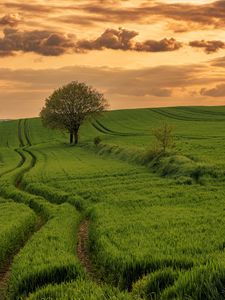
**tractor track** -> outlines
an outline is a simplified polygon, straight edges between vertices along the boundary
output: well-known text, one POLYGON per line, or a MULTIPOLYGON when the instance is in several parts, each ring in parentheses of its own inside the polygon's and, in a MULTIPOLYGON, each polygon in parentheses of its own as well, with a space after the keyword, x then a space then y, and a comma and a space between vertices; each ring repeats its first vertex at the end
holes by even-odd
MULTIPOLYGON (((26 162, 26 156, 23 151, 27 153, 31 156, 31 162, 28 167, 23 170, 17 174, 16 178, 13 185, 19 190, 24 191, 22 186, 22 182, 23 176, 31 170, 35 166, 36 162, 36 158, 28 149, 24 149, 25 145, 22 135, 23 130, 22 126, 24 127, 24 135, 28 146, 31 146, 31 144, 27 130, 25 127, 27 123, 26 121, 23 121, 23 126, 22 124, 22 120, 19 120, 18 125, 18 136, 20 148, 14 150, 21 158, 19 164, 14 168, 8 171, 1 175, 1 179, 4 175, 9 174, 14 171, 23 167, 26 162)), ((7 290, 11 272, 11 266, 14 258, 31 238, 33 234, 39 231, 45 223, 44 219, 39 215, 37 221, 35 228, 24 240, 22 244, 17 248, 19 249, 14 249, 14 253, 11 254, 8 260, 5 264, 0 270, 0 300, 7 300, 7 290)), ((3 193, 3 199, 5 197, 3 193)))
MULTIPOLYGON (((14 182, 14 186, 19 190, 28 193, 28 194, 38 196, 34 193, 31 193, 25 190, 25 186, 23 182, 24 175, 29 172, 34 168, 37 163, 37 158, 29 148, 33 145, 30 140, 29 133, 28 124, 27 120, 19 120, 18 125, 18 132, 19 148, 15 149, 15 152, 21 157, 19 164, 14 168, 8 171, 7 174, 9 174, 14 171, 18 169, 18 173, 16 177, 14 182), (29 155, 31 159, 29 165, 23 168, 23 167, 27 161, 27 156, 29 155)), ((86 219, 83 219, 80 224, 77 234, 76 254, 79 260, 81 265, 84 269, 87 275, 90 279, 98 284, 101 282, 93 265, 90 257, 88 244, 89 236, 89 231, 90 221, 86 219)), ((26 238, 24 242, 17 248, 19 249, 14 249, 14 253, 10 256, 4 267, 0 271, 0 300, 7 300, 7 292, 9 280, 10 280, 11 268, 14 258, 26 244, 32 236, 32 235, 40 230, 45 223, 45 220, 40 216, 38 216, 38 221, 35 230, 30 233, 26 238)), ((3 175, 0 177, 4 177, 3 175)), ((41 198, 45 199, 44 197, 41 198)))
MULTIPOLYGON (((101 282, 93 265, 90 257, 89 250, 88 239, 89 241, 89 233, 90 221, 91 220, 83 219, 80 224, 77 234, 77 238, 76 253, 77 257, 80 262, 81 266, 83 267, 87 275, 90 279, 98 284, 101 282)), ((35 166, 37 162, 37 158, 36 157, 28 147, 30 147, 31 146, 32 146, 29 135, 29 131, 27 125, 27 120, 25 120, 24 123, 24 135, 26 140, 26 144, 29 146, 23 148, 23 151, 30 155, 31 159, 31 161, 30 165, 22 175, 20 179, 17 183, 19 187, 17 188, 19 188, 22 182, 24 174, 30 171, 35 166)), ((32 195, 36 195, 35 193, 31 193, 32 195)))
POLYGON ((99 276, 98 276, 96 271, 92 263, 89 252, 88 246, 89 234, 90 220, 84 219, 80 224, 80 225, 77 236, 77 248, 76 250, 77 256, 86 273, 91 280, 99 284, 100 282, 99 276))
POLYGON ((135 132, 129 132, 131 133, 112 131, 114 130, 109 129, 99 121, 97 120, 96 120, 90 124, 98 131, 104 134, 106 134, 116 136, 122 136, 126 137, 137 136, 145 136, 146 134, 147 133, 135 132))
POLYGON ((223 119, 219 119, 213 120, 204 118, 192 117, 188 117, 176 115, 175 113, 169 112, 165 110, 157 108, 152 109, 150 110, 157 114, 161 116, 166 117, 177 120, 182 121, 192 121, 199 122, 224 122, 225 120, 223 119))
POLYGON ((11 267, 14 258, 20 251, 30 239, 33 235, 33 234, 37 232, 41 229, 44 224, 43 219, 40 217, 38 217, 36 225, 34 231, 30 232, 30 233, 14 252, 9 258, 5 264, 0 270, 0 300, 6 300, 8 299, 7 294, 8 285, 10 277, 11 271, 11 267))

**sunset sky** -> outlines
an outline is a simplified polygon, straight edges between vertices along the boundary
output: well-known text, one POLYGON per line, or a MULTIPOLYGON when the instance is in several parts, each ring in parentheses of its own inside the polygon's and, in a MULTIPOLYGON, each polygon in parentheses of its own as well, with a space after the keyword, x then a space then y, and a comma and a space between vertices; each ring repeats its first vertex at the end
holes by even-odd
POLYGON ((197 0, 143 0, 51 0, 9 1, 0 1, 0 118, 14 118, 38 116, 45 99, 55 88, 74 80, 83 81, 95 87, 104 93, 110 104, 111 109, 187 105, 225 105, 225 1, 197 0))

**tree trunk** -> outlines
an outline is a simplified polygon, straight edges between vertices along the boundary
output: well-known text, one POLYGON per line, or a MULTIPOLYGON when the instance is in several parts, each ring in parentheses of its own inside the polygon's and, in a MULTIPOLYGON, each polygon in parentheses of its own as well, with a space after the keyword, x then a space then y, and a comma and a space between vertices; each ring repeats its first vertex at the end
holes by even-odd
POLYGON ((78 135, 78 131, 75 131, 74 134, 74 144, 77 145, 78 143, 78 139, 79 139, 78 135))
POLYGON ((73 144, 73 133, 70 133, 70 144, 73 144))

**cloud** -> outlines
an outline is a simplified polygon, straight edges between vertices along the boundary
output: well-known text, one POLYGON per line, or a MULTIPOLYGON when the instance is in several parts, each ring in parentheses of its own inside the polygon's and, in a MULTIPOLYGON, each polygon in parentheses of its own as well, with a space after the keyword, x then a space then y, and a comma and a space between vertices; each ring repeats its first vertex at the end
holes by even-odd
POLYGON ((143 42, 135 42, 134 39, 139 33, 135 31, 130 31, 119 27, 119 30, 111 29, 107 29, 101 36, 96 39, 92 40, 81 40, 77 42, 76 47, 78 52, 86 50, 101 50, 106 49, 123 50, 127 50, 143 52, 153 52, 172 51, 180 49, 182 47, 182 43, 179 42, 172 38, 169 39, 165 38, 159 41, 152 40, 148 40, 143 42))
POLYGON ((174 51, 179 49, 182 47, 182 43, 181 43, 172 38, 169 39, 165 38, 159 41, 149 40, 148 40, 142 43, 136 43, 134 50, 138 51, 153 52, 172 51, 174 51))
POLYGON ((8 26, 13 27, 18 25, 21 20, 21 18, 19 14, 8 14, 0 18, 0 26, 8 26))
POLYGON ((46 4, 36 2, 26 3, 21 3, 21 1, 6 1, 0 5, 3 9, 9 9, 18 11, 27 15, 39 17, 45 17, 51 15, 53 21, 55 21, 81 25, 91 26, 95 23, 109 23, 122 24, 127 23, 152 24, 160 21, 160 17, 169 20, 169 27, 176 32, 192 31, 196 29, 196 24, 199 25, 198 29, 211 28, 225 28, 225 1, 223 0, 216 1, 209 3, 198 4, 196 0, 196 4, 190 3, 179 3, 178 1, 173 3, 168 3, 157 1, 149 1, 144 2, 133 1, 111 1, 77 0, 75 4, 69 1, 65 4, 59 4, 59 1, 46 3, 46 4))
POLYGON ((225 68, 225 57, 221 57, 217 58, 211 61, 210 62, 212 66, 220 67, 225 68))
POLYGON ((202 65, 191 65, 189 66, 182 65, 178 66, 164 66, 148 68, 128 70, 121 68, 92 67, 78 66, 66 67, 58 69, 35 70, 29 69, 14 70, 8 69, 0 69, 0 75, 1 81, 10 82, 10 86, 14 86, 16 90, 20 85, 22 90, 30 90, 41 91, 45 90, 48 91, 68 82, 73 80, 84 81, 103 90, 108 94, 135 95, 141 96, 152 95, 161 95, 166 96, 171 94, 170 91, 177 88, 190 87, 194 85, 204 85, 210 83, 216 83, 221 79, 221 75, 210 78, 207 73, 209 67, 202 65))
POLYGON ((126 29, 119 28, 119 30, 111 29, 107 29, 101 36, 94 40, 82 40, 78 41, 76 46, 78 50, 102 50, 106 48, 110 49, 119 50, 117 49, 126 50, 133 50, 132 41, 132 39, 138 35, 138 32, 126 30, 126 29))
POLYGON ((54 11, 54 6, 48 5, 43 5, 32 3, 31 4, 27 3, 20 3, 5 1, 5 3, 0 4, 6 8, 12 9, 16 9, 22 12, 38 13, 49 13, 53 11, 54 11))
POLYGON ((51 94, 54 89, 73 80, 81 81, 91 85, 103 92, 110 101, 111 107, 115 108, 128 107, 141 107, 167 105, 195 104, 200 98, 204 99, 204 103, 215 104, 214 96, 221 97, 225 91, 225 86, 222 82, 225 72, 217 75, 210 76, 210 65, 182 65, 178 66, 164 66, 130 70, 119 68, 73 66, 55 69, 36 70, 28 69, 14 70, 10 69, 0 68, 1 99, 0 106, 1 116, 9 117, 16 116, 22 117, 30 115, 34 116, 38 114, 44 102, 44 99, 51 94), (210 85, 218 85, 216 89, 208 90, 203 87, 210 85), (201 94, 198 93, 201 89, 201 94))
POLYGON ((97 16, 102 18, 102 22, 123 23, 132 22, 136 22, 144 24, 154 23, 159 21, 159 19, 154 17, 162 16, 169 19, 179 22, 173 27, 174 31, 179 32, 179 23, 182 22, 182 31, 188 31, 196 27, 192 24, 196 23, 202 26, 202 28, 207 27, 220 28, 225 26, 225 0, 221 0, 210 3, 204 4, 178 3, 174 3, 170 4, 153 1, 149 1, 136 7, 122 6, 115 2, 110 5, 104 5, 96 3, 92 4, 91 2, 85 5, 81 5, 79 8, 90 15, 86 17, 92 19, 92 16, 97 16), (190 26, 185 26, 184 23, 190 24, 190 26))
POLYGON ((11 55, 16 52, 20 51, 27 52, 33 52, 45 56, 58 56, 66 53, 79 52, 83 52, 93 50, 104 50, 104 49, 140 51, 156 52, 165 51, 172 51, 177 50, 183 45, 174 39, 164 39, 160 41, 151 40, 142 42, 136 42, 132 39, 138 35, 138 32, 119 28, 118 30, 114 29, 108 29, 101 35, 97 38, 93 40, 76 40, 75 35, 65 35, 61 33, 53 32, 45 30, 25 31, 20 31, 16 29, 9 28, 5 28, 3 32, 5 37, 0 38, 0 57, 3 56, 11 55))
POLYGON ((15 29, 5 28, 3 32, 5 37, 0 38, 0 56, 4 56, 9 55, 17 51, 30 52, 34 52, 46 56, 56 56, 61 55, 65 53, 74 46, 73 38, 71 36, 67 36, 60 33, 55 33, 47 31, 37 31, 39 30, 31 31, 20 31, 15 29))
POLYGON ((199 41, 196 40, 189 43, 190 46, 193 47, 202 48, 204 49, 206 53, 210 54, 211 53, 217 52, 218 50, 223 49, 225 48, 225 43, 221 41, 217 40, 211 41, 207 41, 203 40, 199 41))
POLYGON ((205 88, 201 89, 201 95, 205 96, 214 97, 225 97, 225 84, 220 84, 215 87, 211 89, 207 89, 205 88))

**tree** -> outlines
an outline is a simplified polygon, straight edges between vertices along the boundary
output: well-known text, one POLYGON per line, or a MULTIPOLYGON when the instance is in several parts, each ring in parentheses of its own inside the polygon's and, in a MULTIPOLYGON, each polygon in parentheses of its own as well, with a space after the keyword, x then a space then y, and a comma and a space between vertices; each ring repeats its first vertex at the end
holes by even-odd
POLYGON ((161 152, 164 153, 166 153, 167 149, 175 147, 174 146, 174 142, 173 127, 167 124, 165 124, 161 127, 157 128, 153 130, 153 133, 158 142, 158 147, 159 147, 161 152))
POLYGON ((74 81, 54 91, 51 96, 46 99, 45 105, 40 112, 40 116, 44 125, 53 129, 59 129, 68 131, 70 135, 70 144, 78 144, 78 134, 80 127, 85 120, 90 117, 94 115, 98 114, 102 112, 106 109, 108 105, 106 100, 103 95, 96 90, 89 86, 84 83, 80 83, 76 81, 74 81))

